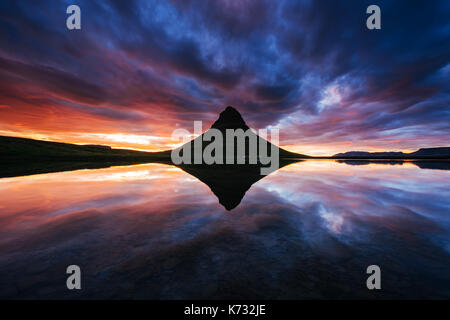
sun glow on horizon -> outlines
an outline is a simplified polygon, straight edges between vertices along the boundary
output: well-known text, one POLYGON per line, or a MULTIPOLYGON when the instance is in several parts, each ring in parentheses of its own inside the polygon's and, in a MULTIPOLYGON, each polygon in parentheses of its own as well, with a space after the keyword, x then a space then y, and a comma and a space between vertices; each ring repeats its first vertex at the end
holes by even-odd
MULTIPOLYGON (((60 132, 50 133, 44 132, 40 133, 36 132, 19 132, 0 130, 0 135, 7 136, 32 139, 45 141, 83 145, 92 144, 109 146, 114 149, 122 149, 146 152, 155 152, 171 150, 183 145, 186 141, 175 140, 171 137, 164 136, 124 133, 92 133, 70 132, 60 132)), ((340 142, 340 141, 321 143, 315 143, 311 144, 302 142, 298 144, 283 144, 282 140, 279 146, 288 151, 310 156, 321 157, 332 156, 336 154, 351 151, 380 152, 394 151, 408 153, 416 151, 420 148, 397 148, 396 146, 404 144, 406 142, 401 140, 390 141, 385 142, 386 147, 380 146, 370 142, 364 141, 355 142, 351 141, 340 142)), ((194 139, 196 136, 190 136, 189 140, 194 139)))

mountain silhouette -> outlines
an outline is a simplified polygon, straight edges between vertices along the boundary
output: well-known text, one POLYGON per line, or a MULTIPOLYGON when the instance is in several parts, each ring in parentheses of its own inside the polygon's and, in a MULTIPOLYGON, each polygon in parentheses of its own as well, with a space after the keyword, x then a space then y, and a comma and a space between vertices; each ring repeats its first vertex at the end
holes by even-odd
MULTIPOLYGON (((261 164, 259 156, 261 151, 265 151, 263 154, 270 156, 272 155, 272 150, 275 149, 278 151, 278 161, 285 159, 296 159, 311 158, 308 156, 291 152, 290 152, 272 144, 272 143, 262 138, 252 131, 246 131, 250 128, 245 122, 240 113, 236 109, 231 106, 227 106, 220 114, 218 119, 213 124, 210 129, 216 129, 222 132, 223 140, 223 148, 222 153, 225 157, 227 149, 227 146, 234 142, 227 140, 226 131, 227 129, 231 129, 235 130, 240 129, 245 130, 248 136, 245 141, 245 151, 244 156, 247 164, 250 156, 250 142, 254 141, 256 145, 255 147, 257 162, 261 164), (267 150, 261 150, 260 151, 261 141, 267 148, 267 150)), ((205 135, 208 131, 201 134, 201 135, 180 147, 175 149, 182 157, 183 153, 183 150, 190 149, 191 159, 191 163, 194 163, 195 144, 201 145, 201 150, 199 150, 202 154, 206 147, 214 141, 205 141, 205 135)), ((234 144, 234 163, 237 163, 238 157, 236 138, 234 144)), ((226 163, 225 158, 223 158, 223 163, 226 163)))
POLYGON ((243 119, 241 115, 234 107, 228 106, 225 110, 221 112, 218 119, 214 123, 210 128, 218 129, 224 131, 227 129, 241 129, 245 130, 249 129, 249 128, 243 119))

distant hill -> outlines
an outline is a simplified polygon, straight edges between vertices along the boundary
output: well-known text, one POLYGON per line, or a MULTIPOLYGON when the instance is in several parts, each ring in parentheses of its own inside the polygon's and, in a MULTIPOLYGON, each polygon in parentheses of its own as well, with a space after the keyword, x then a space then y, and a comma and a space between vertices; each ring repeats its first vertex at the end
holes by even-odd
POLYGON ((343 153, 339 153, 333 156, 334 158, 349 157, 359 157, 357 158, 366 157, 370 158, 373 157, 388 157, 390 158, 401 157, 405 156, 405 153, 401 152, 376 152, 370 153, 372 152, 356 151, 351 151, 343 153))
POLYGON ((123 160, 140 159, 171 156, 169 152, 142 152, 131 150, 113 149, 109 146, 95 145, 82 145, 45 141, 23 138, 4 136, 0 136, 0 162, 8 162, 21 160, 32 161, 48 160, 63 161, 88 161, 123 160))
POLYGON ((332 158, 349 159, 412 159, 450 159, 450 147, 439 147, 435 148, 422 148, 417 151, 411 153, 395 152, 375 152, 353 151, 342 153, 335 154, 332 158))
POLYGON ((408 154, 410 156, 429 157, 436 157, 434 156, 441 157, 450 157, 450 147, 439 147, 437 148, 422 148, 412 153, 408 154))

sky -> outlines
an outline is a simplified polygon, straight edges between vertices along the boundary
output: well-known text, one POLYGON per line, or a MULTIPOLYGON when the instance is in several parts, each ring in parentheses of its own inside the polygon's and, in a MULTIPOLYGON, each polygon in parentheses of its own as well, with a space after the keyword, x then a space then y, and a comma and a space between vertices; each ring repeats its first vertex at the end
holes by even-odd
POLYGON ((252 129, 280 128, 280 146, 289 150, 312 155, 328 155, 351 150, 373 151, 390 150, 412 151, 422 147, 449 146, 450 100, 450 2, 446 0, 426 1, 377 1, 201 0, 130 0, 124 1, 62 0, 1 0, 0 5, 0 134, 64 142, 106 144, 115 147, 154 151, 172 148, 181 142, 171 137, 174 129, 183 128, 193 132, 193 121, 203 121, 203 130, 208 129, 225 107, 231 105, 237 109, 252 129), (71 3, 81 7, 81 30, 68 30, 66 9, 71 3), (381 30, 368 30, 366 8, 374 3, 381 8, 381 30))

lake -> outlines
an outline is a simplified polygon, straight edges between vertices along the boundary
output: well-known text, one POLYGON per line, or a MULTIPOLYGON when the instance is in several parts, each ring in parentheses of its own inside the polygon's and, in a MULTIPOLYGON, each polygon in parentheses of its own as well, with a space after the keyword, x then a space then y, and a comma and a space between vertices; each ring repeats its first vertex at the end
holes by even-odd
POLYGON ((341 162, 326 160, 309 160, 288 165, 259 180, 255 178, 243 189, 228 180, 226 190, 220 191, 220 180, 209 186, 187 171, 177 167, 161 164, 147 164, 51 173, 0 179, 0 298, 7 299, 332 299, 427 298, 450 299, 450 170, 424 169, 413 163, 391 163, 341 162), (82 277, 82 290, 66 289, 66 268, 70 265, 80 265, 82 277), (367 290, 368 265, 378 265, 381 270, 381 290, 367 290), (227 210, 224 205, 230 197, 234 197, 227 210), (226 193, 239 189, 239 196, 226 193))

